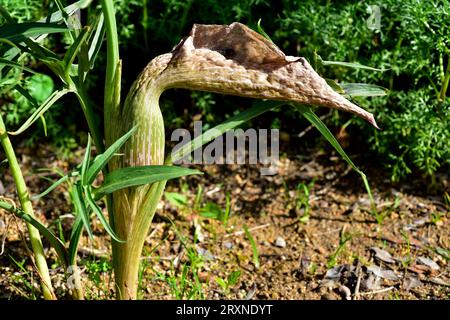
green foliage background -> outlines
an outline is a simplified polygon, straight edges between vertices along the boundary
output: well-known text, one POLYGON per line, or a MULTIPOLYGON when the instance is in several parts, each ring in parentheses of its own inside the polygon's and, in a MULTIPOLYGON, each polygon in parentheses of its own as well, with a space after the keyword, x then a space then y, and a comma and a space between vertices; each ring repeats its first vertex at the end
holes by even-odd
MULTIPOLYGON (((366 99, 360 98, 355 102, 375 114, 382 131, 376 131, 363 121, 351 116, 336 113, 325 121, 337 131, 344 122, 353 142, 374 156, 389 169, 394 181, 414 172, 432 177, 439 170, 448 170, 450 163, 450 104, 448 99, 438 100, 450 53, 450 1, 433 1, 405 0, 340 1, 286 0, 279 1, 257 0, 183 0, 125 0, 116 2, 124 80, 124 93, 142 68, 156 55, 170 51, 189 31, 193 23, 224 24, 239 21, 256 29, 256 23, 261 18, 264 29, 286 54, 305 56, 313 63, 315 51, 325 60, 356 62, 387 70, 379 72, 332 67, 323 68, 319 72, 337 81, 373 83, 390 89, 388 96, 366 99), (380 28, 369 28, 367 21, 373 11, 373 5, 378 6, 381 14, 380 28)), ((249 104, 245 99, 235 98, 224 99, 219 95, 178 90, 164 95, 162 104, 169 128, 189 125, 194 114, 202 114, 203 122, 216 123, 249 104)), ((71 101, 58 104, 47 116, 48 138, 57 146, 69 149, 74 146, 76 132, 84 128, 82 115, 71 112, 71 101)), ((1 2, 18 21, 36 20, 57 9, 53 1, 5 0, 1 2)), ((0 96, 0 109, 7 114, 7 125, 14 127, 29 115, 33 108, 13 89, 0 96)), ((105 58, 100 56, 96 64, 96 73, 90 78, 90 93, 100 92, 104 71, 105 58)), ((295 134, 300 120, 293 114, 291 119, 269 119, 269 124, 295 134)), ((29 88, 51 83, 52 87, 60 85, 47 77, 27 76, 18 80, 29 88)), ((64 37, 50 37, 50 47, 64 46, 64 37)), ((82 18, 88 22, 98 10, 93 3, 82 18)), ((32 143, 42 135, 42 124, 28 138, 32 143)), ((97 105, 101 107, 103 98, 92 95, 97 105)), ((39 101, 45 93, 41 93, 34 97, 39 101)))

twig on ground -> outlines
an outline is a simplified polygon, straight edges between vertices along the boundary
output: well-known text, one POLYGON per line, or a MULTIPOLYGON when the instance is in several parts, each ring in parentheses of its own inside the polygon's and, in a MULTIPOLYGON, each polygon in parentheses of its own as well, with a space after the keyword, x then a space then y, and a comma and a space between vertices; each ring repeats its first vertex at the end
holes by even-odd
POLYGON ((358 276, 357 281, 355 288, 354 296, 353 300, 359 300, 359 299, 360 291, 359 293, 361 281, 363 273, 362 274, 361 268, 361 264, 359 261, 356 270, 356 272, 358 276))
MULTIPOLYGON (((228 238, 230 237, 243 235, 246 232, 243 230, 229 234, 225 235, 224 238, 228 238)), ((249 229, 247 230, 249 231, 253 231, 265 228, 271 225, 272 224, 263 224, 265 225, 256 226, 249 229)))
POLYGON ((78 250, 79 252, 87 255, 91 255, 100 258, 106 258, 109 256, 108 252, 101 250, 92 248, 80 247, 78 250))
POLYGON ((370 292, 364 292, 358 294, 360 295, 369 295, 381 293, 387 292, 394 289, 396 287, 392 286, 390 287, 381 289, 372 291, 370 292))

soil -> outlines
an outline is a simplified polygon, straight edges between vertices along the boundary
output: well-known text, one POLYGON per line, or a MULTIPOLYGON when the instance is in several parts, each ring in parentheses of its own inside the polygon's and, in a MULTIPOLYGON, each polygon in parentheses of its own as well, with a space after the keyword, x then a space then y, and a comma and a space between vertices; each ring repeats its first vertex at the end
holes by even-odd
MULTIPOLYGON (((392 184, 382 168, 357 154, 351 156, 362 168, 370 181, 380 222, 375 219, 369 198, 358 175, 332 152, 313 149, 300 153, 288 151, 281 157, 278 175, 262 177, 258 166, 216 165, 198 166, 206 175, 189 177, 169 183, 167 191, 184 195, 187 203, 178 205, 164 197, 147 238, 143 254, 140 299, 206 298, 211 299, 445 299, 450 298, 449 249, 449 204, 445 199, 445 191, 450 189, 449 175, 439 174, 431 187, 419 177, 400 184, 392 184), (208 203, 214 203, 224 210, 228 195, 231 211, 227 222, 205 217, 202 208, 208 203), (224 288, 219 285, 217 278, 226 280, 233 271, 240 271, 237 281, 224 288), (203 195, 195 200, 200 185, 203 195), (257 260, 250 239, 255 241, 257 260), (305 189, 310 195, 305 198, 305 189)), ((0 299, 32 299, 40 296, 32 261, 27 256, 27 232, 22 222, 0 209, 0 231, 2 243, 0 262, 0 299)), ((92 299, 110 299, 114 298, 110 254, 110 239, 98 221, 93 220, 94 240, 82 239, 79 255, 86 297, 92 299)), ((21 148, 17 149, 32 195, 41 192, 59 177, 55 171, 38 171, 37 168, 58 168, 67 173, 77 161, 59 161, 48 146, 33 149, 21 148)), ((58 217, 63 216, 60 230, 67 238, 73 221, 66 186, 60 186, 48 196, 34 203, 38 219, 58 232, 58 217)), ((52 249, 44 241, 52 270, 52 275, 58 297, 71 299, 67 281, 52 249)), ((11 177, 6 168, 0 177, 0 196, 18 203, 11 177)), ((73 158, 80 159, 84 151, 79 149, 73 158)))

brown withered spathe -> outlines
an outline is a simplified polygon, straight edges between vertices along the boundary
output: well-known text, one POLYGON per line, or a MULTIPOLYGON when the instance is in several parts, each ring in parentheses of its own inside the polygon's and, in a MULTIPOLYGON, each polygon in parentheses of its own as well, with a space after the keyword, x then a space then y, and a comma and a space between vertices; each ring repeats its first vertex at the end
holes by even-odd
MULTIPOLYGON (((141 73, 131 88, 123 107, 106 115, 105 125, 106 145, 110 145, 134 126, 138 127, 136 132, 125 145, 122 157, 114 157, 110 163, 110 170, 127 166, 160 165, 164 163, 164 123, 159 104, 159 98, 162 92, 170 88, 182 88, 263 99, 292 101, 305 104, 329 107, 358 115, 377 127, 373 115, 352 103, 336 92, 318 75, 304 58, 286 56, 276 45, 241 23, 234 23, 230 25, 194 25, 190 35, 179 43, 172 52, 155 57, 141 73)), ((124 244, 113 242, 114 252, 114 266, 119 298, 127 299, 136 297, 140 254, 158 202, 164 190, 165 182, 130 188, 115 192, 113 196, 113 212, 116 231, 121 239, 127 239, 124 244)))

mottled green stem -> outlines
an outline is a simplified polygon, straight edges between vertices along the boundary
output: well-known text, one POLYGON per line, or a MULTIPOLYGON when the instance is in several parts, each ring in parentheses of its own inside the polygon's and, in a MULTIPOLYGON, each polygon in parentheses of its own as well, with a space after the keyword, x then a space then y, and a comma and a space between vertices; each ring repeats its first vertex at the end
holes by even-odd
POLYGON ((127 233, 127 243, 112 242, 115 248, 114 265, 116 285, 116 294, 118 299, 136 299, 138 288, 138 278, 141 254, 149 228, 151 224, 158 204, 163 194, 166 183, 166 180, 155 184, 150 187, 146 196, 146 200, 138 212, 132 226, 127 233))
MULTIPOLYGON (((164 163, 164 150, 165 142, 163 118, 158 103, 160 95, 163 89, 156 80, 161 69, 165 65, 153 64, 150 76, 143 72, 131 90, 124 105, 123 112, 114 113, 115 118, 111 123, 111 131, 106 134, 108 146, 122 134, 137 125, 137 130, 124 147, 124 156, 113 158, 109 165, 111 171, 121 167, 147 165, 160 165, 164 163)), ((113 198, 113 211, 115 226, 115 230, 120 238, 126 239, 126 243, 113 242, 113 259, 118 299, 136 299, 138 286, 138 275, 141 255, 144 243, 156 209, 165 188, 165 182, 151 184, 153 185, 128 188, 114 193, 113 198)))
MULTIPOLYGON (((25 181, 12 145, 7 133, 1 114, 0 115, 0 142, 6 154, 10 168, 17 190, 22 209, 26 213, 34 217, 34 212, 25 181)), ((41 285, 44 298, 48 300, 55 300, 56 298, 52 286, 49 272, 39 231, 29 223, 26 223, 28 230, 36 264, 41 280, 41 285)))

